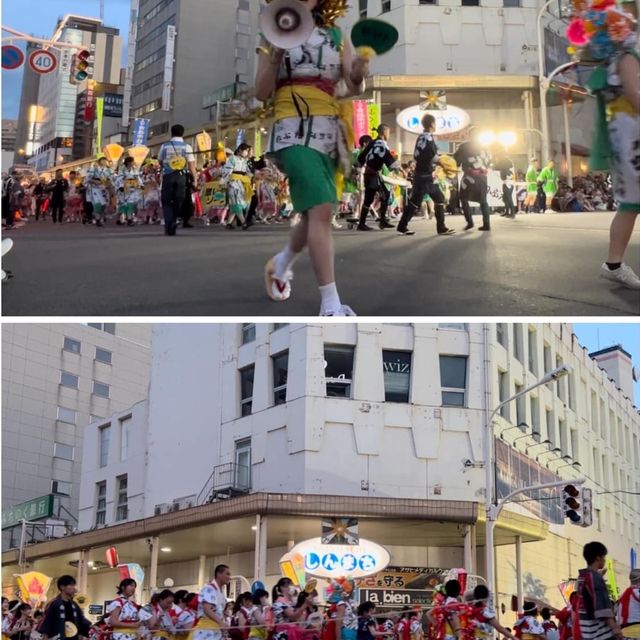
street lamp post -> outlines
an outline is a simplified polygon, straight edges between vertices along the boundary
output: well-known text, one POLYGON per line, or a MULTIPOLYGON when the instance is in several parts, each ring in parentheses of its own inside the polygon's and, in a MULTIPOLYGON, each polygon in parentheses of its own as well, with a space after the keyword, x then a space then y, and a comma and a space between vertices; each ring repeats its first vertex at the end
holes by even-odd
POLYGON ((548 87, 548 80, 545 75, 544 60, 544 39, 542 25, 542 17, 547 9, 555 0, 547 0, 541 7, 538 12, 537 19, 537 37, 538 43, 537 47, 538 59, 538 78, 540 105, 540 120, 542 132, 542 156, 541 163, 544 164, 549 158, 549 124, 546 101, 546 94, 548 87))
POLYGON ((493 435, 493 421, 503 406, 529 393, 533 390, 556 380, 569 373, 569 367, 565 364, 547 373, 539 380, 533 384, 503 401, 495 408, 485 426, 484 432, 485 460, 485 552, 486 576, 492 599, 496 596, 495 579, 494 527, 501 507, 512 494, 502 500, 502 504, 498 501, 496 493, 494 449, 495 445, 493 435))

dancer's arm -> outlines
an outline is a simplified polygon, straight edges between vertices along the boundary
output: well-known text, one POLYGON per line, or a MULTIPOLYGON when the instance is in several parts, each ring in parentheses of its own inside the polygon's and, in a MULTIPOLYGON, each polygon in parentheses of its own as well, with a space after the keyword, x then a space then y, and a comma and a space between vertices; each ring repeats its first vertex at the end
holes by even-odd
POLYGON ((631 54, 627 54, 622 56, 618 64, 618 69, 622 84, 624 94, 631 104, 636 113, 640 112, 640 62, 636 57, 631 54))
POLYGON ((275 88, 278 71, 280 65, 284 54, 283 50, 267 45, 257 48, 258 58, 258 68, 255 80, 255 95, 258 100, 265 101, 269 99, 273 93, 275 88))
POLYGON ((358 57, 354 57, 350 44, 344 41, 344 47, 342 59, 343 69, 343 77, 349 89, 352 94, 359 94, 363 93, 365 88, 364 81, 369 71, 369 61, 363 58, 358 57))

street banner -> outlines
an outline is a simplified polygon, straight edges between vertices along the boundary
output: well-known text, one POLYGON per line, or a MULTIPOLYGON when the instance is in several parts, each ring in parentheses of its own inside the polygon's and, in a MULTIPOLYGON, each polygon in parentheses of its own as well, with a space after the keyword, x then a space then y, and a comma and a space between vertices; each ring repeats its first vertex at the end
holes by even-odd
POLYGON ((207 132, 203 130, 202 132, 196 135, 196 144, 199 152, 207 152, 211 151, 211 146, 212 142, 211 137, 207 132))
POLYGON ((353 103, 353 123, 355 144, 357 145, 360 138, 364 135, 369 135, 369 119, 368 102, 365 100, 355 100, 353 103))
POLYGON ((85 96, 84 111, 83 118, 85 122, 93 122, 95 116, 94 109, 96 105, 95 98, 95 83, 92 79, 87 82, 87 88, 85 92, 85 96))
POLYGON ((171 111, 171 95, 173 80, 173 70, 175 50, 176 33, 176 29, 174 25, 168 25, 167 28, 165 50, 165 56, 163 78, 163 86, 161 110, 166 111, 171 111))
POLYGON ((254 156, 259 159, 262 155, 262 135, 258 126, 255 130, 254 143, 254 156))
POLYGON ((102 148, 102 128, 104 108, 104 97, 96 98, 96 149, 102 148))
POLYGON ((142 146, 146 144, 148 137, 150 126, 150 120, 148 119, 136 118, 134 122, 133 135, 132 142, 133 146, 142 146))
POLYGON ((422 590, 433 591, 440 584, 441 584, 451 569, 443 568, 409 567, 395 566, 388 566, 382 571, 370 576, 358 579, 356 583, 359 588, 385 589, 418 590, 422 590))
POLYGON ((34 609, 45 603, 47 599, 47 593, 51 584, 52 578, 41 573, 34 571, 15 576, 20 591, 21 601, 31 604, 34 609))
POLYGON ((610 596, 613 602, 617 602, 619 598, 619 592, 616 580, 613 562, 609 555, 606 559, 606 571, 604 574, 604 578, 608 588, 610 596))
POLYGON ((368 108, 369 124, 368 122, 369 130, 369 134, 373 135, 378 127, 381 123, 381 106, 376 103, 369 103, 368 108))

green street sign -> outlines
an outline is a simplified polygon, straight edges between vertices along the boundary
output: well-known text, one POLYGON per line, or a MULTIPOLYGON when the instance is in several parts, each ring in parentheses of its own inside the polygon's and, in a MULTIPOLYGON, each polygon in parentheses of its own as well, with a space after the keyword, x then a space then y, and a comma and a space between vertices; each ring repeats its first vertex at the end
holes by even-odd
POLYGON ((54 494, 50 494, 19 504, 2 511, 2 529, 8 528, 20 524, 23 519, 30 521, 35 521, 47 518, 53 516, 54 498, 54 494))

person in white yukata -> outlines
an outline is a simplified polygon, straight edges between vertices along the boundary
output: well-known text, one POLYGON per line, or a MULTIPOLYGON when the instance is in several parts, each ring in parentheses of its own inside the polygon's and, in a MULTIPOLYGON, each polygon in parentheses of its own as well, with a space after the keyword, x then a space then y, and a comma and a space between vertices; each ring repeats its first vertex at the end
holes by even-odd
POLYGON ((213 580, 202 588, 199 594, 197 622, 193 629, 192 640, 222 640, 222 632, 227 626, 224 617, 224 610, 227 603, 226 594, 226 588, 231 578, 231 572, 227 565, 222 564, 215 567, 213 580))

